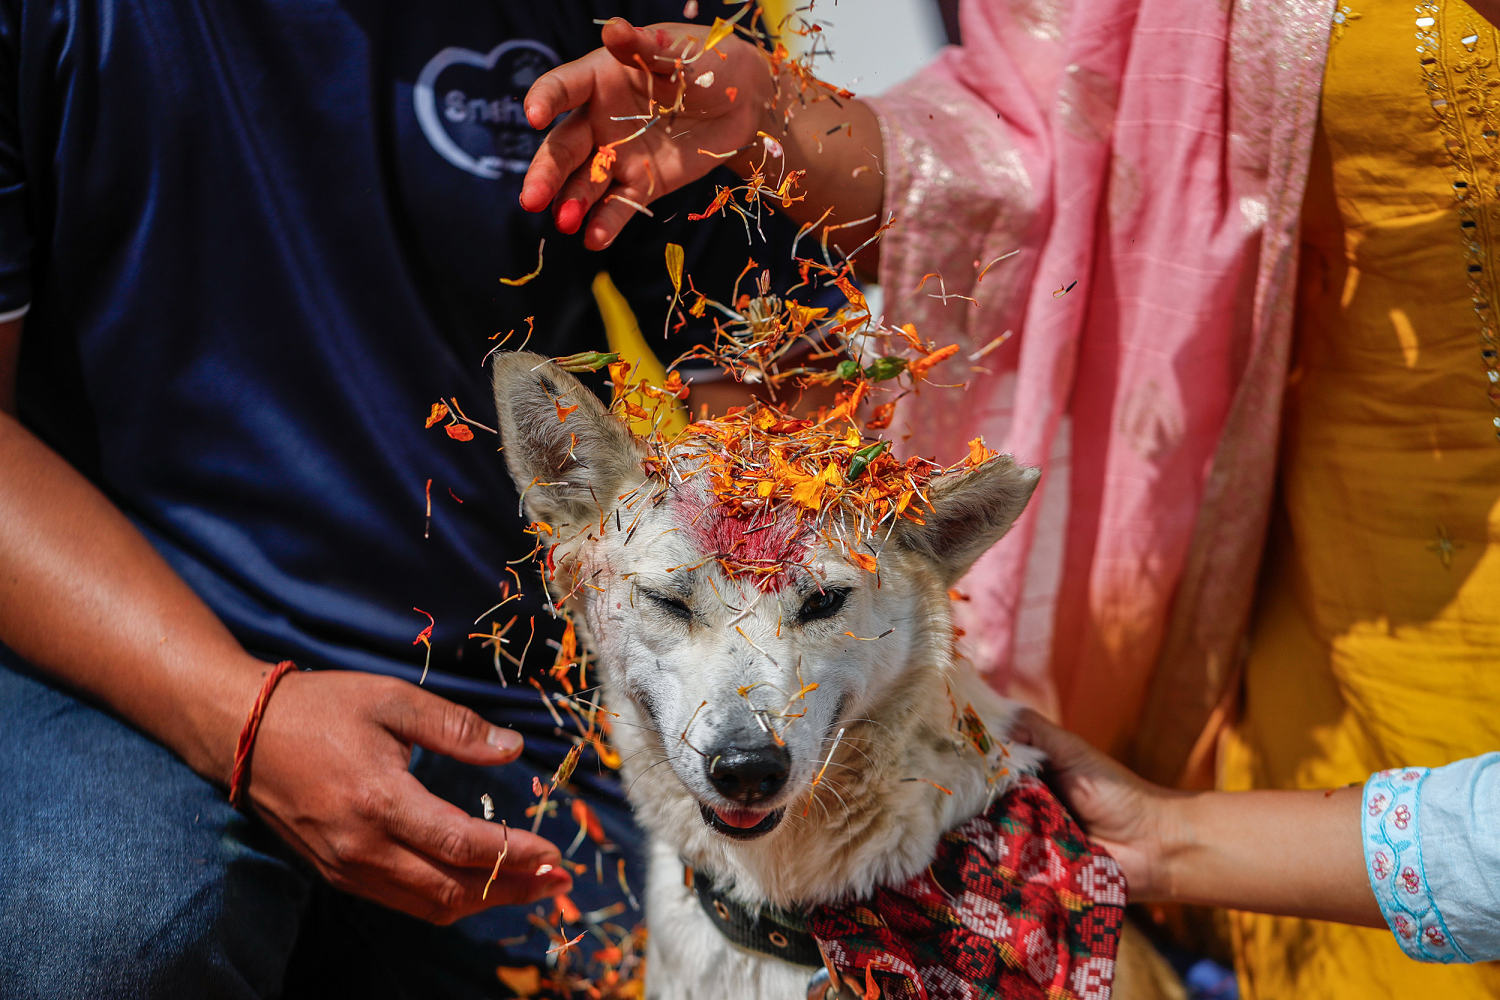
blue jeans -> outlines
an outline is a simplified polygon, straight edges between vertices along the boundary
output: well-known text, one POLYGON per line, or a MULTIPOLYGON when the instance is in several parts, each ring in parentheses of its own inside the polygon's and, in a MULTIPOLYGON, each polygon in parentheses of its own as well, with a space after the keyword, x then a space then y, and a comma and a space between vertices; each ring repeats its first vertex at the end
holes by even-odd
MULTIPOLYGON (((230 808, 221 790, 195 774, 170 752, 115 718, 24 672, 7 667, 0 647, 0 1000, 104 1000, 108 998, 235 998, 360 996, 364 998, 503 997, 495 967, 542 963, 550 941, 527 922, 527 908, 501 906, 442 929, 333 890, 259 822, 230 808)), ((510 822, 521 824, 520 804, 531 802, 531 776, 549 777, 561 758, 551 734, 528 733, 528 756, 505 768, 478 769, 418 750, 411 767, 429 789, 477 815, 484 791, 498 804, 516 803, 510 822)), ((626 851, 632 888, 644 885, 636 833, 613 780, 596 778, 580 764, 586 795, 612 840, 626 851)), ((575 856, 591 870, 575 879, 573 898, 586 913, 619 900, 615 860, 606 856, 602 884, 594 879, 594 846, 587 840, 575 856)), ((565 805, 541 830, 565 851, 577 831, 565 805)), ((638 915, 632 909, 614 921, 629 925, 638 915)))

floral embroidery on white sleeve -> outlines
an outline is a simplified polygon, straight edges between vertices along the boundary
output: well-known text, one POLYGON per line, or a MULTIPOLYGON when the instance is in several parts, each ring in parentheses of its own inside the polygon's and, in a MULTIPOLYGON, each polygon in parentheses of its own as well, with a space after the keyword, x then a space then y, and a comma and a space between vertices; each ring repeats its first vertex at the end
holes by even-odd
POLYGON ((1420 810, 1421 788, 1430 770, 1426 768, 1401 768, 1378 772, 1369 778, 1364 788, 1362 820, 1365 861, 1372 890, 1383 915, 1405 954, 1418 961, 1442 963, 1470 961, 1454 942, 1427 882, 1421 851, 1420 810))

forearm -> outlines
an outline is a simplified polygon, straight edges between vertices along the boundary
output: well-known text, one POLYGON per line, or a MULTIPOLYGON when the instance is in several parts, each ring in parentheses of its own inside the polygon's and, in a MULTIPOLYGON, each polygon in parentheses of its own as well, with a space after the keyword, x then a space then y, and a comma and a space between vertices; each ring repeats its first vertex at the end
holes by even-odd
POLYGON ((1162 801, 1158 879, 1163 900, 1231 908, 1378 927, 1385 926, 1365 872, 1360 820, 1361 792, 1357 786, 1330 791, 1284 791, 1212 792, 1175 796, 1162 801))
POLYGON ((178 753, 196 772, 219 781, 227 780, 237 732, 256 693, 264 666, 247 655, 224 626, 156 552, 135 527, 94 486, 7 413, 0 411, 0 594, 0 640, 64 684, 115 711, 178 753))
MULTIPOLYGON (((775 94, 767 103, 760 130, 778 141, 784 157, 780 160, 769 154, 764 143, 757 141, 729 164, 746 179, 760 173, 768 187, 777 188, 786 171, 804 171, 796 188, 803 196, 789 205, 779 207, 799 223, 820 222, 813 235, 821 240, 823 226, 839 226, 828 233, 828 243, 849 253, 872 237, 882 222, 884 183, 883 141, 878 119, 869 105, 856 98, 839 96, 819 83, 803 83, 792 71, 784 70, 777 75, 775 94)), ((861 265, 873 270, 878 252, 878 241, 861 253, 861 265)))

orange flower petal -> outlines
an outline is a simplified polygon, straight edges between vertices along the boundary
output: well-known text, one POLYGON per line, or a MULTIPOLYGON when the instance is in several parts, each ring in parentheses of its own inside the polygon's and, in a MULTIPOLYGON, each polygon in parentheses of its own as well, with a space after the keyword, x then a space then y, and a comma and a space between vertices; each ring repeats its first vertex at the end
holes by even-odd
POLYGON ((995 457, 999 453, 989 450, 985 445, 982 437, 976 437, 969 442, 969 450, 968 463, 972 466, 978 466, 995 457))
POLYGON ((595 183, 602 183, 607 180, 617 157, 615 150, 610 146, 601 146, 593 157, 590 167, 590 179, 595 183))
POLYGON ((923 378, 930 369, 940 362, 957 353, 959 349, 957 344, 951 344, 930 353, 924 357, 909 363, 908 368, 914 378, 923 378))

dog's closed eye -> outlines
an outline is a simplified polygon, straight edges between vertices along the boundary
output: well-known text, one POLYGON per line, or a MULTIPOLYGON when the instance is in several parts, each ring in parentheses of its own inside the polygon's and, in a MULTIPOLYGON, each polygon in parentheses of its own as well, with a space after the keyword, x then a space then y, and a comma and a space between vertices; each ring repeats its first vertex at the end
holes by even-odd
POLYGON ((691 608, 684 600, 669 595, 651 591, 642 591, 648 600, 653 604, 685 622, 691 622, 694 616, 691 608))
POLYGON ((798 620, 804 623, 833 617, 842 609, 850 593, 849 588, 828 588, 810 594, 804 601, 798 613, 798 620))

